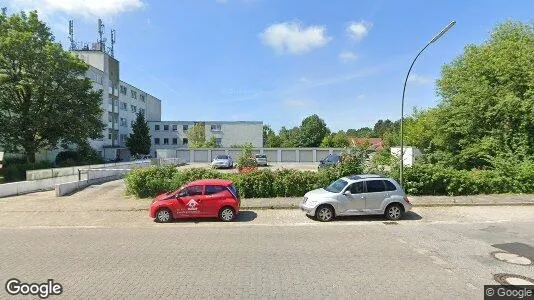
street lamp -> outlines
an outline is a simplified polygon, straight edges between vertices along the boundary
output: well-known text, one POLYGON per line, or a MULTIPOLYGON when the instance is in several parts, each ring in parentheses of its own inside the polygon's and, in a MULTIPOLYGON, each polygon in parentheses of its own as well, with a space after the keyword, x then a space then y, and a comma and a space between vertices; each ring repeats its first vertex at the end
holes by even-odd
POLYGON ((403 187, 403 180, 404 158, 404 144, 403 137, 404 131, 403 133, 404 110, 404 102, 406 86, 410 73, 415 62, 420 55, 428 46, 436 41, 444 35, 449 29, 455 25, 456 21, 452 21, 428 42, 416 56, 412 62, 409 69, 405 79, 403 90, 401 108, 401 115, 400 132, 401 138, 400 173, 400 183, 403 187))

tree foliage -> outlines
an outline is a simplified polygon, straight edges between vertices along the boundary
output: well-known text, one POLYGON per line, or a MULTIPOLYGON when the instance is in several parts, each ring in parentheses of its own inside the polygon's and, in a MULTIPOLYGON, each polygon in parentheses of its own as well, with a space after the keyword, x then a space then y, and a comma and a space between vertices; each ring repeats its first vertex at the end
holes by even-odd
POLYGON ((132 127, 132 134, 127 138, 126 145, 129 149, 132 155, 146 155, 150 153, 151 141, 150 130, 143 113, 139 112, 136 117, 136 119, 132 127))
POLYGON ((24 150, 28 162, 35 162, 35 152, 41 149, 53 148, 61 144, 82 144, 89 138, 100 138, 103 130, 101 103, 101 92, 92 90, 92 82, 84 76, 89 67, 74 55, 62 49, 61 45, 55 42, 50 30, 38 17, 36 12, 14 14, 8 17, 4 10, 0 18, 0 143, 6 150, 16 152, 24 150))
POLYGON ((189 148, 202 148, 204 145, 206 141, 205 130, 205 124, 203 123, 195 123, 193 127, 188 130, 188 132, 187 137, 188 135, 189 148))
POLYGON ((331 133, 327 127, 325 121, 315 114, 307 117, 301 122, 298 134, 297 147, 319 147, 324 137, 331 133))

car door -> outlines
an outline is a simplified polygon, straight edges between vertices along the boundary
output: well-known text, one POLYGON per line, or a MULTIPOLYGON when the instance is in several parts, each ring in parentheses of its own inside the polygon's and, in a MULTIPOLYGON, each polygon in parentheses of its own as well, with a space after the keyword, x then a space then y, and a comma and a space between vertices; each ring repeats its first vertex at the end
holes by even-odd
POLYGON ((365 184, 362 182, 356 182, 348 186, 345 191, 351 192, 343 194, 346 212, 344 213, 348 214, 355 214, 360 213, 365 210, 366 206, 366 200, 364 192, 365 192, 365 184))
POLYGON ((199 216, 203 216, 205 213, 203 202, 203 194, 204 186, 199 185, 197 186, 191 186, 187 187, 184 191, 179 194, 180 197, 177 199, 179 202, 179 207, 182 208, 178 210, 178 214, 183 217, 184 216, 192 217, 199 216))
POLYGON ((366 187, 366 191, 365 195, 366 199, 365 204, 366 207, 365 210, 371 213, 376 213, 380 211, 382 204, 386 197, 387 192, 385 190, 385 185, 383 180, 379 179, 374 179, 365 181, 366 187))
POLYGON ((206 185, 205 189, 205 193, 203 203, 203 207, 205 211, 206 216, 214 217, 218 216, 220 206, 220 203, 224 200, 226 187, 222 186, 214 185, 206 185))

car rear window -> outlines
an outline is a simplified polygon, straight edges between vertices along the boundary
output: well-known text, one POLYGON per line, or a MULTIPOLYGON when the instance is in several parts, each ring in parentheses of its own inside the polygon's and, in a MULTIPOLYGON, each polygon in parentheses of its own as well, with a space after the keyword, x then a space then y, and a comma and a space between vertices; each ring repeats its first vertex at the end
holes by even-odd
POLYGON ((228 188, 235 198, 238 199, 239 197, 239 193, 237 189, 236 189, 234 185, 230 185, 229 187, 228 185, 228 188))
POLYGON ((366 181, 367 191, 369 193, 377 192, 381 192, 385 191, 385 187, 384 182, 383 180, 368 180, 370 181, 366 181))
POLYGON ((264 155, 258 154, 260 155, 256 155, 256 158, 266 158, 266 155, 264 155))
POLYGON ((205 191, 205 195, 210 195, 219 193, 225 190, 226 188, 222 186, 217 186, 207 185, 205 191))
POLYGON ((385 186, 385 190, 388 191, 395 191, 397 189, 395 185, 391 182, 387 180, 384 180, 385 186))
POLYGON ((218 159, 228 159, 228 156, 226 155, 219 155, 215 158, 218 159))

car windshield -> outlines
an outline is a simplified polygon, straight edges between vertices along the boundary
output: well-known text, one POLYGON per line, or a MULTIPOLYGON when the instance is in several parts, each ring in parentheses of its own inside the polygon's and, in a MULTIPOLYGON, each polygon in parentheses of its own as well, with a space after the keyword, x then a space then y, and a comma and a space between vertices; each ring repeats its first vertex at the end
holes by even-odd
POLYGON ((256 158, 266 158, 266 155, 256 155, 256 158))
POLYGON ((228 159, 228 156, 226 155, 219 155, 215 158, 218 159, 228 159))
POLYGON ((327 191, 334 193, 339 193, 344 189, 347 184, 347 181, 340 179, 338 179, 330 184, 330 185, 324 188, 327 191))

